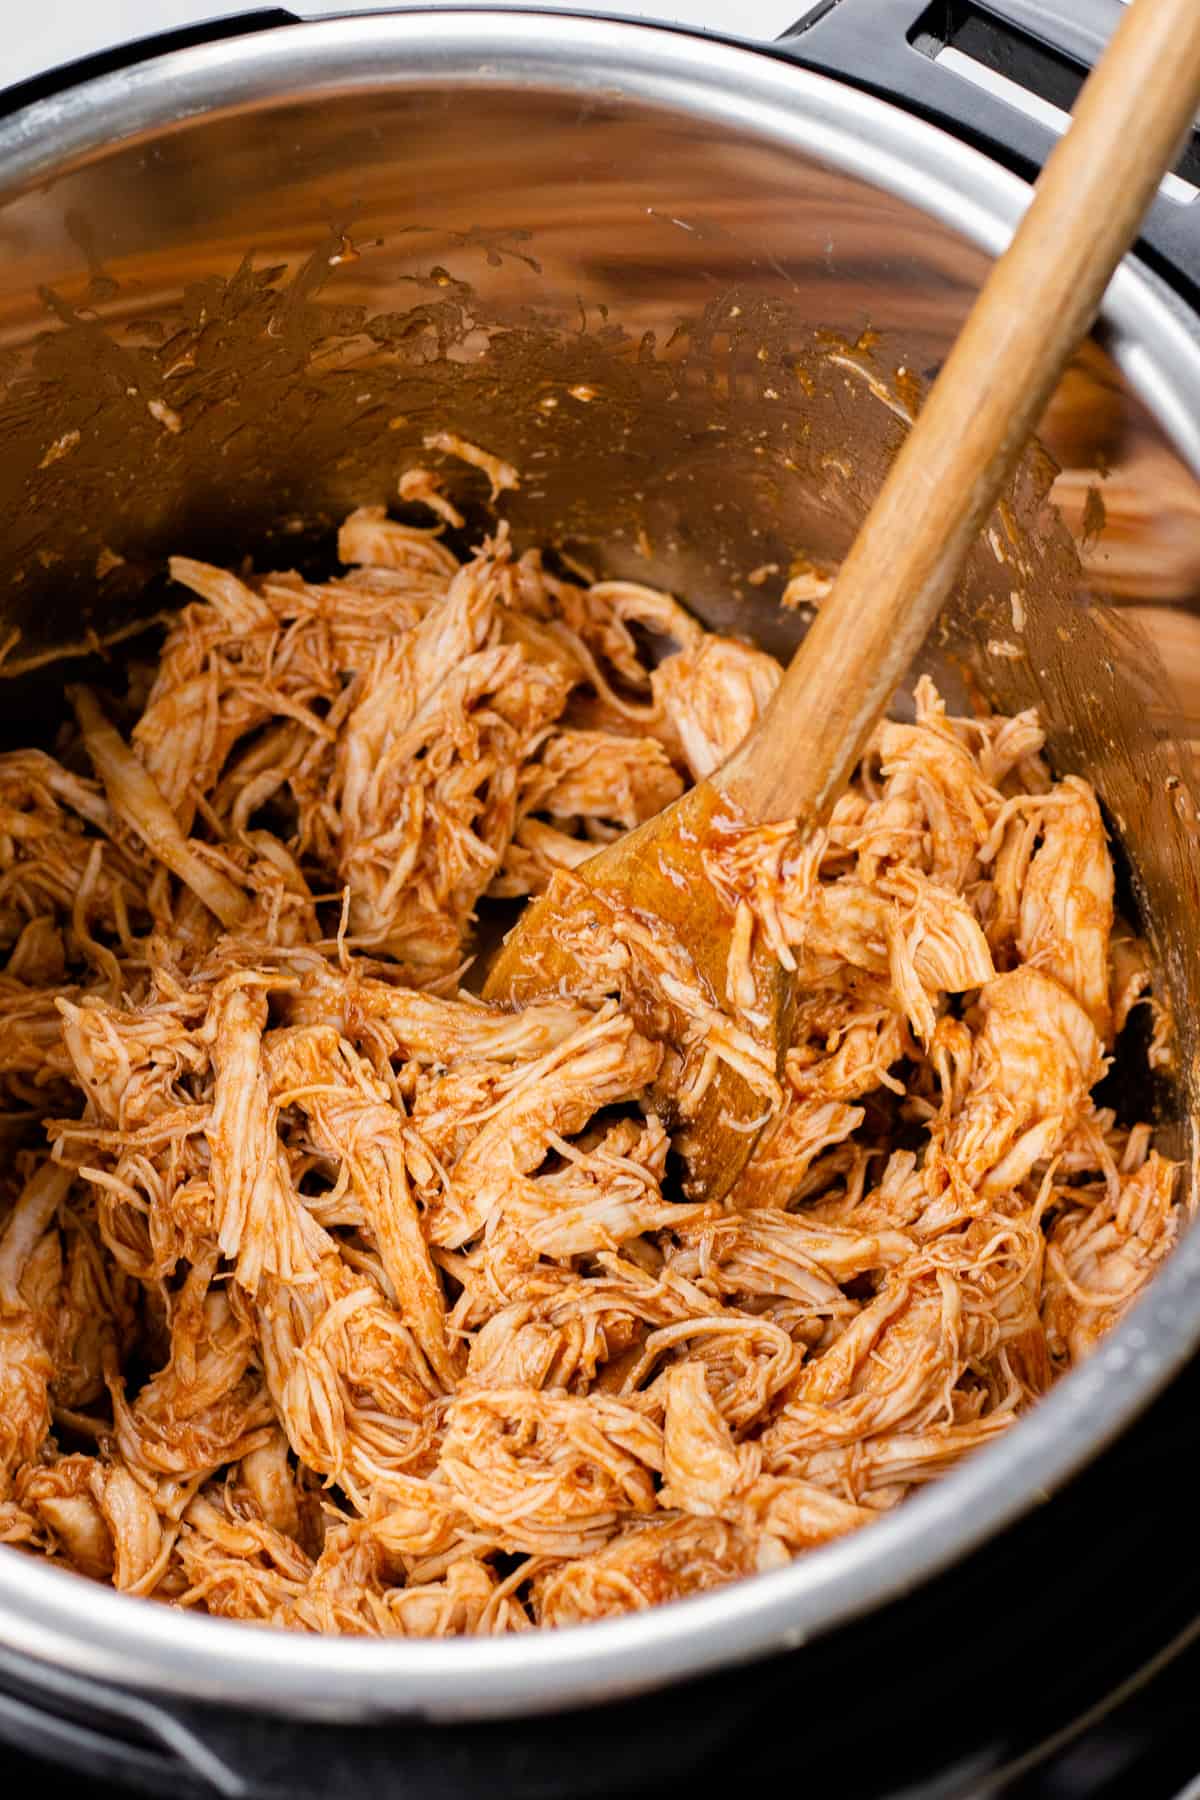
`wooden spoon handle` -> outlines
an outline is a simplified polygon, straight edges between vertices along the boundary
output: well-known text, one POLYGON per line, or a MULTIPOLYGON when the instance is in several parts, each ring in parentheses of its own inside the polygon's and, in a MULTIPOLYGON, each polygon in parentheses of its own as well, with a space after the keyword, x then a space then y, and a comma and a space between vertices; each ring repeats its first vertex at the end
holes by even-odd
POLYGON ((832 589, 759 726, 712 781, 749 817, 758 820, 816 817, 830 805, 852 773, 875 723, 913 661, 976 535, 986 521, 1065 366, 1091 323, 1107 285, 1200 104, 1200 0, 1135 0, 1079 96, 1072 125, 1050 157, 1011 245, 994 267, 853 545, 832 589))

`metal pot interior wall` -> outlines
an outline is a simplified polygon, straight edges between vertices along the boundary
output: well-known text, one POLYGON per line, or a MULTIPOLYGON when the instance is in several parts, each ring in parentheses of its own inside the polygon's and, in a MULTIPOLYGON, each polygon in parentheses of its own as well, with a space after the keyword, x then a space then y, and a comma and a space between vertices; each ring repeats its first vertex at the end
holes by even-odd
MULTIPOLYGON (((490 85, 327 93, 311 101, 242 107, 112 147, 8 198, 0 210, 0 620, 13 679, 7 697, 12 732, 63 679, 61 662, 35 672, 51 651, 105 641, 169 602, 163 560, 172 551, 265 567, 320 564, 339 518, 355 504, 394 504, 403 469, 423 460, 428 433, 451 430, 510 460, 522 481, 502 507, 518 543, 548 545, 585 566, 674 588, 709 624, 752 634, 781 656, 800 638, 805 610, 781 611, 778 598, 797 559, 820 569, 836 564, 987 267, 986 257, 939 222, 869 184, 734 128, 601 93, 534 91, 496 78, 490 85)), ((1200 514, 1200 491, 1130 388, 1094 346, 1076 362, 1033 452, 976 551, 926 657, 954 705, 1039 706, 1058 770, 1095 779, 1129 860, 1144 918, 1152 923, 1181 1034, 1172 1109, 1188 1113, 1200 990, 1199 896, 1190 738, 1150 638, 1183 631, 1192 677, 1200 667, 1184 605, 1200 580, 1181 529, 1200 514)), ((447 463, 453 493, 478 533, 487 518, 487 484, 476 472, 447 463)))

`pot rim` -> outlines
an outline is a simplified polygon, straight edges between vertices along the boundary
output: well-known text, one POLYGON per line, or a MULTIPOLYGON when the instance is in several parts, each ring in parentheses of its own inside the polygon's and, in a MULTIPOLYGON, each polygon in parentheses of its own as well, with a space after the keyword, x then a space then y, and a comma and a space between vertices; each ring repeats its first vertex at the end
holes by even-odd
MULTIPOLYGON (((328 1720, 423 1718, 451 1722, 597 1703, 794 1647, 913 1588, 1034 1507, 1107 1444, 1167 1382, 1200 1342, 1200 1234, 1189 1230, 1122 1325, 1009 1432, 866 1530, 818 1549, 783 1569, 647 1612, 561 1631, 435 1641, 331 1639, 199 1616, 135 1600, 17 1553, 0 1554, 0 1644, 82 1674, 171 1696, 328 1720)), ((357 87, 413 87, 446 82, 594 93, 598 88, 752 134, 855 175, 941 221, 993 256, 1005 246, 1030 196, 1027 184, 951 136, 887 102, 794 66, 767 46, 723 40, 670 27, 561 12, 467 9, 397 12, 302 24, 164 55, 71 88, 0 121, 0 209, 7 194, 139 135, 184 128, 192 119, 357 87)), ((1100 316, 1100 339, 1185 459, 1200 474, 1200 337, 1194 317, 1159 279, 1131 257, 1114 276, 1100 316)))

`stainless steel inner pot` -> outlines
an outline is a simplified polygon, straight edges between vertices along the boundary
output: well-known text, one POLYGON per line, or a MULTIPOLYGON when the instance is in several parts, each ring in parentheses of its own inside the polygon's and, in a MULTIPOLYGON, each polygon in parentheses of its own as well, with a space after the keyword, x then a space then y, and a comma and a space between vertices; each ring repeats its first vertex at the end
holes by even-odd
MULTIPOLYGON (((49 679, 37 662, 66 643, 93 644, 161 605, 167 551, 283 566, 317 553, 352 503, 389 501, 428 431, 446 426, 512 459, 525 475, 508 513, 521 540, 553 543, 594 567, 675 587, 705 619, 787 651, 803 623, 776 604, 792 558, 835 561, 850 541, 916 401, 1027 198, 1020 180, 907 113, 749 47, 616 22, 483 11, 382 16, 280 29, 165 55, 33 104, 0 122, 0 622, 10 647, 9 717, 26 719, 49 679)), ((1058 768, 1090 772, 1117 828, 1164 968, 1179 1028, 1179 1077, 1167 1101, 1188 1166, 1199 965, 1194 928, 1199 868, 1189 742, 1200 719, 1200 648, 1186 603, 1200 588, 1200 340, 1195 321, 1154 276, 1130 262, 1111 285, 1099 337, 1065 382, 1043 433, 1063 472, 1034 452, 980 547, 927 657, 955 698, 1042 707, 1058 768), (1172 684, 1152 648, 1168 646, 1172 684)), ((876 1525, 774 1574, 665 1609, 560 1634, 430 1643, 321 1640, 177 1614, 0 1550, 0 1646, 141 1688, 323 1718, 480 1717, 599 1700, 794 1645, 911 1587, 1041 1499, 1140 1410, 1200 1340, 1200 1238, 1190 1233, 1130 1319, 1017 1430, 876 1525)), ((468 470, 458 497, 476 509, 487 496, 468 470)))

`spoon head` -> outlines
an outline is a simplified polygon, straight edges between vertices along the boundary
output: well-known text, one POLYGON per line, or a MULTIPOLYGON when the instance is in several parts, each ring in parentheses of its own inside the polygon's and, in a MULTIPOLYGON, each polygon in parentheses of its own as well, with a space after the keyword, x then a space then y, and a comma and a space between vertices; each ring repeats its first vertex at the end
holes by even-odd
POLYGON ((720 1199, 731 1189, 780 1099, 778 1089, 790 1024, 791 982, 756 932, 748 957, 753 1000, 744 986, 736 1007, 727 992, 736 907, 712 884, 705 859, 721 836, 738 830, 742 822, 716 790, 704 782, 661 813, 570 872, 556 873, 544 895, 532 902, 499 948, 482 989, 486 1000, 519 1006, 553 994, 594 1000, 616 993, 641 1032, 666 1046, 663 1069, 649 1099, 672 1132, 684 1164, 688 1198, 720 1199))

